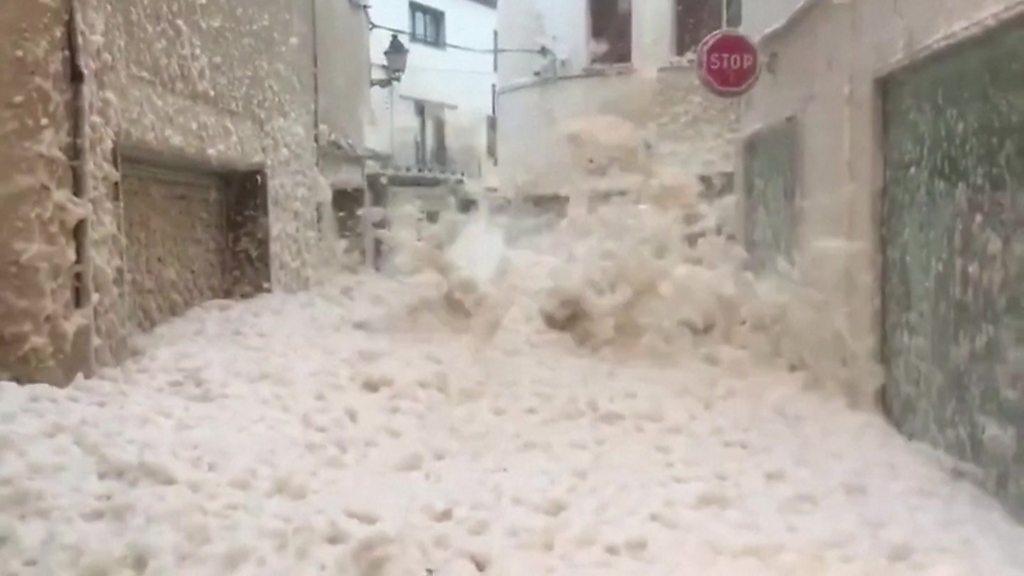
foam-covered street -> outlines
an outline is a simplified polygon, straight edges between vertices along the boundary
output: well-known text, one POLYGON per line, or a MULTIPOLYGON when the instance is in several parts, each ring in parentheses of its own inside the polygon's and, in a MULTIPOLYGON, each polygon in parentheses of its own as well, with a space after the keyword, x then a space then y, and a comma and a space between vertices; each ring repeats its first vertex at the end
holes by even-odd
POLYGON ((212 302, 137 342, 140 353, 123 367, 70 388, 0 386, 0 573, 14 575, 242 574, 437 575, 931 574, 936 575, 1018 574, 1024 565, 1023 530, 971 481, 971 471, 901 437, 874 411, 853 411, 840 398, 802 388, 803 376, 762 365, 735 349, 716 347, 673 360, 593 354, 546 328, 529 306, 513 305, 501 327, 488 333, 454 322, 435 283, 360 276, 315 293, 267 296, 247 303, 212 302))

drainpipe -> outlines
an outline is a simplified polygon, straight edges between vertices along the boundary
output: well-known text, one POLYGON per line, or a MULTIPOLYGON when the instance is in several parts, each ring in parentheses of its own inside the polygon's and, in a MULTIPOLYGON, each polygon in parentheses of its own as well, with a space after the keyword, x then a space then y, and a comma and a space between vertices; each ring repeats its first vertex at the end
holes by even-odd
MULTIPOLYGON (((72 170, 72 193, 74 197, 89 205, 91 196, 90 151, 90 103, 87 83, 81 13, 76 0, 67 0, 67 28, 70 69, 70 82, 72 90, 72 116, 73 144, 69 158, 72 170)), ((76 252, 76 261, 74 269, 74 280, 76 287, 75 305, 78 312, 88 314, 85 350, 76 350, 76 361, 80 362, 86 375, 92 375, 96 368, 96 323, 94 299, 94 265, 91 249, 91 213, 76 225, 73 232, 76 252)))
POLYGON ((389 112, 390 116, 389 125, 389 149, 391 156, 391 162, 393 166, 396 165, 395 158, 395 84, 393 81, 389 87, 389 112))
POLYGON ((311 0, 313 53, 314 108, 314 137, 316 160, 316 165, 319 170, 321 165, 320 152, 321 145, 320 124, 320 89, 319 66, 319 40, 318 27, 317 0, 311 0))

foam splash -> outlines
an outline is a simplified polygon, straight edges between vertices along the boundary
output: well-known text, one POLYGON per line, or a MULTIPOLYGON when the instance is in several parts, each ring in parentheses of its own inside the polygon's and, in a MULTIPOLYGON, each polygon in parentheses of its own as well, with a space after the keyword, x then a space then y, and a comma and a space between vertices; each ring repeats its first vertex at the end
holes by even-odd
POLYGON ((830 309, 827 299, 806 288, 794 269, 781 265, 769 272, 755 273, 733 230, 734 197, 710 198, 686 191, 668 201, 653 196, 650 205, 624 199, 601 201, 573 211, 556 226, 539 227, 537 217, 489 214, 488 210, 462 221, 449 243, 428 232, 415 241, 409 234, 388 234, 396 261, 424 286, 432 286, 429 305, 418 299, 416 313, 429 309, 463 320, 482 337, 491 338, 501 333, 507 341, 536 339, 538 330, 566 334, 577 345, 591 351, 676 358, 698 354, 716 363, 731 350, 806 373, 809 386, 829 390, 859 405, 868 405, 879 376, 877 366, 866 356, 857 353, 838 313, 830 309), (515 230, 532 230, 526 236, 515 230))

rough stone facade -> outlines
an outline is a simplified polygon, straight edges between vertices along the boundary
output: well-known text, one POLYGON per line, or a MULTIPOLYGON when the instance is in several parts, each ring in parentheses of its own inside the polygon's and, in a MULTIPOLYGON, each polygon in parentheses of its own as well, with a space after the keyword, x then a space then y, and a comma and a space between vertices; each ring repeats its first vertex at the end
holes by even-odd
MULTIPOLYGON (((0 20, 0 58, 5 68, 0 87, 3 137, 0 159, 9 168, 0 178, 0 266, 4 267, 0 298, 0 377, 63 383, 94 362, 108 365, 123 357, 132 328, 125 296, 129 289, 120 165, 127 160, 192 172, 231 174, 258 171, 264 174, 269 215, 271 277, 274 289, 297 290, 316 282, 335 256, 335 240, 322 232, 317 208, 330 205, 329 185, 316 169, 318 163, 313 1, 251 0, 242 7, 232 1, 152 0, 77 0, 70 2, 23 0, 4 7, 0 20), (77 109, 89 122, 76 130, 83 136, 82 169, 76 188, 72 176, 77 109), (92 295, 75 310, 75 275, 92 295), (81 63, 81 97, 75 98, 74 55, 81 63), (86 225, 76 241, 75 226, 83 220, 86 225), (75 335, 86 342, 76 350, 75 335), (76 26, 68 26, 73 12, 76 26)), ((363 85, 369 75, 363 10, 349 2, 329 14, 350 21, 357 37, 337 39, 331 58, 349 60, 359 73, 345 80, 363 85)), ((363 106, 365 98, 352 98, 335 106, 363 106)), ((343 132, 345 127, 331 127, 323 133, 343 132)), ((361 140, 361 133, 340 135, 361 140)), ((347 120, 356 114, 334 114, 347 120)))

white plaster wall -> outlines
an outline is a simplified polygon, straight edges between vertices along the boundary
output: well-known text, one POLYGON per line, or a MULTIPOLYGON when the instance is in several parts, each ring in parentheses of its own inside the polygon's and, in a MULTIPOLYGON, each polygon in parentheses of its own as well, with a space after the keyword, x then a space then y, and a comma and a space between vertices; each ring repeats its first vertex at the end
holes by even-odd
MULTIPOLYGON (((589 0, 566 0, 559 2, 545 2, 538 0, 523 0, 499 4, 500 31, 503 45, 509 47, 535 49, 544 46, 552 50, 559 75, 565 76, 578 74, 591 65, 589 0)), ((674 61, 672 42, 674 36, 674 0, 633 0, 633 68, 650 71, 674 61)), ((503 85, 533 77, 544 66, 544 60, 532 55, 508 55, 503 56, 500 74, 503 85)))
MULTIPOLYGON (((595 77, 546 82, 503 93, 499 100, 499 146, 501 157, 499 171, 502 188, 509 193, 524 195, 567 194, 581 176, 581 170, 574 167, 572 151, 565 132, 569 122, 601 115, 637 117, 644 108, 642 103, 653 101, 655 87, 649 83, 638 83, 620 78, 595 76, 595 77)), ((639 149, 639 143, 626 143, 625 148, 634 151, 639 149)))
MULTIPOLYGON (((401 37, 410 52, 407 72, 401 82, 395 86, 395 159, 402 164, 412 164, 415 154, 416 120, 412 98, 446 105, 447 147, 456 169, 477 176, 488 161, 486 154, 487 117, 492 114, 492 87, 497 83, 493 55, 489 53, 473 53, 450 48, 444 49, 413 42, 407 37, 401 37)), ((426 0, 419 2, 445 12, 447 43, 489 50, 493 47, 497 20, 497 10, 469 0, 426 0)), ((390 95, 388 89, 374 89, 371 94, 372 114, 367 130, 367 144, 379 152, 391 153, 390 141, 391 131, 390 95)), ((409 0, 380 0, 371 4, 370 13, 374 23, 402 30, 411 30, 409 0)), ((383 77, 384 53, 391 38, 391 32, 376 29, 370 36, 370 57, 373 63, 375 77, 383 77)))
MULTIPOLYGON (((798 268, 805 282, 829 299, 849 325, 852 353, 874 361, 881 357, 882 337, 881 212, 884 171, 882 109, 880 81, 893 72, 1010 19, 1024 17, 1024 3, 1019 0, 899 0, 863 0, 849 4, 820 0, 811 2, 783 27, 770 33, 763 41, 763 50, 772 55, 776 65, 745 102, 743 129, 747 134, 789 115, 798 118, 802 141, 797 256, 798 268)), ((999 430, 1009 438, 1021 438, 1020 419, 1013 416, 1013 401, 1000 398, 1000 409, 1010 416, 999 422, 986 415, 975 389, 940 398, 934 392, 943 386, 924 377, 913 398, 919 409, 909 420, 896 422, 911 434, 967 458, 982 469, 985 485, 1019 514, 1024 507, 1023 451, 988 442, 990 431, 999 430), (928 415, 942 413, 942 419, 928 415)), ((861 385, 871 390, 882 383, 877 379, 864 379, 861 385)), ((1005 398, 1014 398, 1017 391, 1008 391, 1005 398)), ((999 386, 1014 385, 1001 378, 999 386)))
POLYGON ((759 37, 768 30, 777 26, 787 19, 797 8, 807 1, 805 0, 746 0, 743 5, 743 19, 741 30, 752 37, 759 37))
POLYGON ((353 157, 363 151, 366 145, 365 128, 371 116, 368 82, 370 65, 369 54, 369 30, 361 3, 355 0, 316 0, 320 107, 319 113, 321 152, 321 171, 334 188, 358 188, 363 186, 362 164, 353 157))
MULTIPOLYGON (((588 27, 587 0, 564 0, 557 2, 547 2, 536 0, 499 1, 498 10, 498 22, 501 47, 534 50, 544 46, 553 51, 553 57, 563 63, 565 71, 578 70, 588 62, 588 27)), ((500 85, 507 86, 513 82, 531 78, 544 67, 545 60, 533 54, 522 54, 509 53, 501 55, 499 67, 500 85)))
MULTIPOLYGON (((746 135, 791 116, 797 117, 802 148, 796 256, 801 277, 813 288, 830 299, 848 326, 853 354, 872 362, 880 356, 880 273, 879 216, 883 178, 881 104, 876 81, 899 66, 909 62, 944 42, 1023 5, 1019 0, 978 0, 964 3, 954 0, 865 0, 841 3, 822 0, 810 3, 783 27, 764 37, 761 50, 775 61, 774 69, 764 74, 757 88, 744 99, 741 130, 746 135)), ((875 387, 878 382, 864 381, 866 387, 875 387)))

